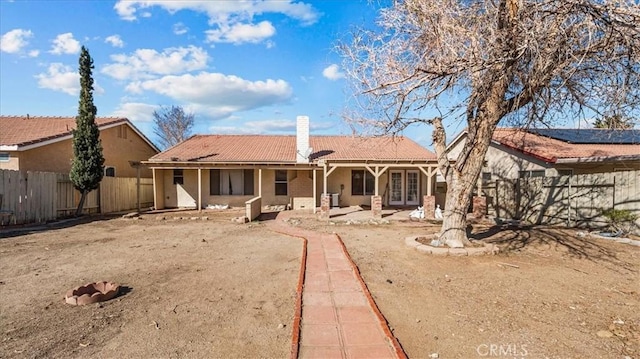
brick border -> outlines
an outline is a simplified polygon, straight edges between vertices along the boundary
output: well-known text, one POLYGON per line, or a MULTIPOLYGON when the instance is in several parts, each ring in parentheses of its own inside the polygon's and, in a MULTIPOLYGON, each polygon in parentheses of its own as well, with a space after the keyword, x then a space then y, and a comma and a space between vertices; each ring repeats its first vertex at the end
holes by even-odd
POLYGON ((305 237, 294 235, 272 228, 271 231, 290 237, 301 239, 303 241, 303 245, 299 275, 296 291, 296 300, 294 312, 294 317, 292 327, 292 336, 290 352, 290 359, 298 359, 299 351, 299 346, 301 330, 302 306, 302 298, 304 282, 306 271, 307 245, 308 241, 305 237))
POLYGON ((394 336, 389 327, 388 322, 377 306, 366 284, 363 279, 357 266, 350 256, 342 239, 337 233, 334 233, 338 240, 342 248, 343 252, 348 260, 360 284, 369 304, 377 318, 384 332, 394 349, 396 354, 399 359, 406 359, 408 358, 402 347, 396 337, 394 336))

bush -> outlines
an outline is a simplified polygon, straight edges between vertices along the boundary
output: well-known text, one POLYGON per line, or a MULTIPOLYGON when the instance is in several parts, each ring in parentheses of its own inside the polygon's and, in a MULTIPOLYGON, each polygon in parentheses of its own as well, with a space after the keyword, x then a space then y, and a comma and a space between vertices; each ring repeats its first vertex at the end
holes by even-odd
POLYGON ((635 222, 638 218, 638 215, 629 210, 610 209, 603 212, 602 214, 607 220, 611 229, 617 232, 622 232, 622 234, 627 234, 633 231, 635 226, 635 222))

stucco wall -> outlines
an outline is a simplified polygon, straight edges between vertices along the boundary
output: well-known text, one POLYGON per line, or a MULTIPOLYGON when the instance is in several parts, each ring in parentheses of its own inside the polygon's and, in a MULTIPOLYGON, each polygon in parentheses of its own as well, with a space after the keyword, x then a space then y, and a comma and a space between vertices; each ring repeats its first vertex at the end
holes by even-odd
MULTIPOLYGON (((288 195, 275 196, 275 169, 262 169, 262 205, 284 205, 293 204, 295 198, 306 198, 304 202, 305 208, 312 204, 313 192, 313 175, 312 170, 288 169, 288 195)), ((184 184, 180 186, 173 185, 173 169, 162 170, 158 168, 156 176, 165 183, 161 186, 157 180, 157 186, 162 193, 163 204, 166 208, 189 207, 196 203, 198 198, 198 169, 183 169, 184 184)), ((351 169, 366 170, 362 168, 338 168, 329 175, 327 182, 327 193, 332 194, 336 193, 340 194, 340 206, 362 205, 369 206, 371 202, 371 195, 352 195, 351 186, 351 169)), ((210 204, 229 205, 233 207, 245 207, 245 202, 259 195, 259 169, 254 167, 254 193, 250 195, 210 195, 210 169, 203 169, 201 178, 202 184, 202 204, 204 208, 210 204)), ((320 198, 323 191, 323 169, 316 169, 316 206, 320 206, 320 198)), ((388 191, 387 186, 389 175, 389 169, 379 177, 379 195, 388 198, 388 191)), ((420 179, 420 189, 419 198, 426 194, 427 178, 419 169, 420 179)), ((405 170, 410 168, 401 168, 405 170)))
POLYGON ((8 153, 9 155, 9 160, 7 161, 0 161, 0 169, 13 170, 19 170, 19 152, 11 151, 2 151, 2 153, 8 153))
MULTIPOLYGON (((100 136, 103 148, 103 154, 105 158, 105 166, 116 167, 116 177, 136 177, 136 169, 131 167, 128 161, 140 161, 147 160, 157 153, 127 125, 120 125, 126 128, 126 138, 118 137, 118 127, 114 127, 100 131, 100 136)), ((12 152, 10 162, 0 162, 0 168, 27 171, 35 171, 65 173, 70 171, 73 155, 72 140, 69 139, 24 151, 12 152), (4 167, 5 164, 9 164, 15 168, 4 167), (19 168, 15 165, 19 162, 19 168)), ((141 177, 150 178, 152 175, 150 169, 141 169, 141 177)))

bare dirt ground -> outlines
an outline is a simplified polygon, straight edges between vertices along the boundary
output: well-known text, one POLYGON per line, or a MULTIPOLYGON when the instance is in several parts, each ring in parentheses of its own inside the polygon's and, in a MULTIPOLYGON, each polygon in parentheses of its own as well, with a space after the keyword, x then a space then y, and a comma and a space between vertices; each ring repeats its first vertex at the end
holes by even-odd
POLYGON ((181 357, 208 358, 252 358, 261 357, 280 358, 289 356, 296 287, 300 265, 302 242, 298 239, 272 233, 262 224, 239 225, 230 223, 233 212, 205 213, 209 220, 191 220, 190 216, 200 214, 168 213, 165 221, 156 220, 154 215, 145 215, 139 220, 113 219, 81 224, 69 224, 64 228, 42 230, 26 234, 0 235, 0 282, 0 358, 47 358, 70 357, 121 358, 181 357), (63 303, 66 291, 80 285, 101 280, 117 281, 124 287, 124 293, 111 301, 85 306, 73 306, 63 303), (186 219, 178 220, 173 217, 187 215, 186 219))
POLYGON ((494 256, 466 257, 439 257, 421 253, 404 244, 404 236, 435 233, 438 228, 411 223, 384 225, 325 225, 311 219, 301 218, 299 225, 321 231, 335 232, 340 235, 380 309, 388 321, 395 335, 410 358, 427 358, 435 352, 442 358, 640 358, 640 248, 601 239, 576 237, 576 230, 552 228, 492 229, 474 227, 475 237, 498 243, 504 252, 494 256))

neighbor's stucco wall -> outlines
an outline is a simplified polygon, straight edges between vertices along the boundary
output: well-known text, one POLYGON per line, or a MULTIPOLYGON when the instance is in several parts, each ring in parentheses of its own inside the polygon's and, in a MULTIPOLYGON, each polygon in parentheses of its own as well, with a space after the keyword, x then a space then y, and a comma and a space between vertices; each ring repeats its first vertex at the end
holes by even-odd
POLYGON ((2 151, 2 153, 8 153, 9 155, 9 160, 7 161, 0 161, 0 169, 9 170, 19 170, 20 158, 20 153, 15 151, 2 151))
MULTIPOLYGON (((129 161, 142 161, 147 160, 157 152, 150 146, 127 125, 121 125, 100 131, 100 137, 103 148, 103 155, 105 159, 105 166, 115 167, 117 177, 137 177, 136 169, 130 166, 129 161), (118 127, 126 128, 126 138, 118 137, 118 127)), ((4 164, 10 164, 14 170, 68 173, 71 168, 71 162, 73 158, 72 138, 24 151, 12 152, 10 162, 0 162, 0 168, 5 169, 4 164)), ((150 178, 152 175, 150 169, 141 169, 141 177, 150 178)))

